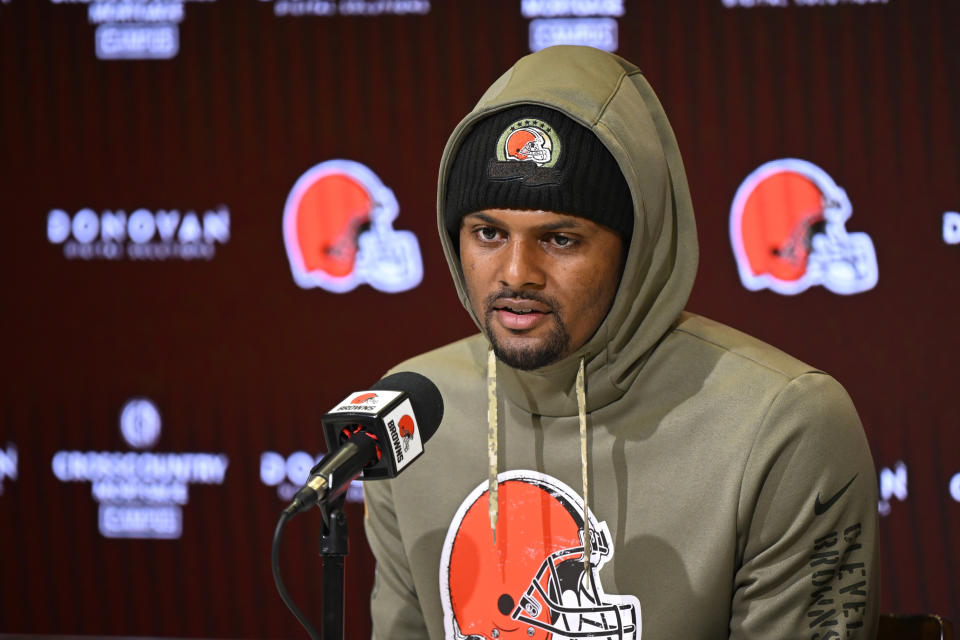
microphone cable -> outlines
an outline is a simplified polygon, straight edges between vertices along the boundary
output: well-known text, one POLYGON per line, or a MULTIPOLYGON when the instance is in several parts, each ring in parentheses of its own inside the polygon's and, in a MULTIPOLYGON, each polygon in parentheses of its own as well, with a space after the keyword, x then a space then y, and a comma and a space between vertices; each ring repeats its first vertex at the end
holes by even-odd
POLYGON ((273 539, 271 559, 272 569, 275 584, 282 600, 302 625, 312 640, 321 640, 320 636, 309 621, 297 607, 286 588, 280 574, 279 555, 280 540, 285 526, 293 515, 285 509, 281 515, 276 527, 273 539))

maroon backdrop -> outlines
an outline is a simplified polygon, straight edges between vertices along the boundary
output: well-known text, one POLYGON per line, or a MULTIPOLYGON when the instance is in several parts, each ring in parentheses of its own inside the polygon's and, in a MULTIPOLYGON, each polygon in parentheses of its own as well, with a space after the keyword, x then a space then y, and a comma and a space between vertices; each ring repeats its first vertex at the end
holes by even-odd
MULTIPOLYGON (((277 16, 288 3, 246 0, 173 4, 177 55, 157 60, 98 60, 99 2, 0 1, 0 143, 2 147, 4 318, 0 433, 0 632, 229 637, 301 637, 302 631, 276 595, 269 564, 271 535, 283 501, 263 478, 265 453, 322 452, 318 416, 350 391, 364 388, 400 359, 464 336, 475 329, 457 302, 435 234, 435 176, 445 138, 490 82, 528 49, 529 21, 516 2, 434 2, 428 12, 403 15, 277 16), (316 164, 337 157, 363 163, 394 191, 400 208, 393 226, 418 235, 425 273, 419 287, 391 295, 363 284, 345 295, 295 286, 280 227, 286 198, 299 176, 316 164), (90 481, 61 481, 66 452, 134 452, 119 430, 121 408, 138 396, 153 402, 163 426, 150 452, 215 453, 229 461, 222 482, 191 482, 178 539, 114 538, 103 536, 90 481), (54 223, 60 210, 75 227, 87 207, 95 213, 145 209, 156 224, 159 211, 229 211, 229 233, 214 237, 210 259, 87 259, 70 254, 54 223)), ((702 261, 690 309, 754 334, 835 375, 849 390, 860 412, 880 474, 884 610, 939 612, 960 620, 960 440, 955 369, 960 355, 960 238, 944 237, 944 214, 960 210, 960 5, 952 0, 802 3, 660 2, 629 2, 616 21, 620 54, 643 68, 670 116, 684 156, 698 216, 702 261), (854 210, 846 229, 869 233, 876 248, 880 281, 871 291, 842 297, 817 286, 795 296, 746 291, 739 279, 727 229, 731 202, 742 179, 763 163, 786 156, 813 161, 846 190, 854 210)), ((283 573, 298 604, 319 623, 318 515, 291 522, 282 549, 283 573)), ((369 636, 367 601, 374 563, 363 537, 361 504, 348 504, 352 547, 347 570, 348 638, 369 636)))

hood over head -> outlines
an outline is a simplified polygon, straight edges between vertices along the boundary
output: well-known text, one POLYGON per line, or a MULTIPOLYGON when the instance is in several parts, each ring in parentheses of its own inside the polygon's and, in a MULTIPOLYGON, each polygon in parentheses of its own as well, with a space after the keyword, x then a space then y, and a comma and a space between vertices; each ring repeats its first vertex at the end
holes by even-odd
POLYGON ((575 385, 580 359, 584 360, 587 380, 586 409, 591 412, 621 397, 640 371, 649 351, 671 326, 685 306, 695 278, 698 251, 692 203, 679 150, 667 117, 651 87, 636 67, 620 57, 590 47, 554 46, 524 57, 492 84, 475 107, 454 129, 442 155, 438 185, 438 224, 443 248, 461 301, 482 332, 483 321, 475 315, 469 302, 458 252, 458 238, 449 235, 445 214, 449 173, 468 133, 488 116, 521 105, 541 105, 559 111, 592 132, 614 159, 628 185, 634 210, 623 274, 613 304, 596 332, 584 345, 560 361, 533 371, 521 371, 499 363, 500 386, 511 401, 530 412, 547 416, 572 416, 578 413, 575 385))

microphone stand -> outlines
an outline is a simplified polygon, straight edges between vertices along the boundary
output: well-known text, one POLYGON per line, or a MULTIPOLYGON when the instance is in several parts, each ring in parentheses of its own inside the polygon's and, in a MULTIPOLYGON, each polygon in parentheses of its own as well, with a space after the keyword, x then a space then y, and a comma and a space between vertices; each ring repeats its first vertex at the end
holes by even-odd
POLYGON ((345 558, 348 552, 347 518, 342 509, 345 499, 345 493, 329 503, 325 502, 320 504, 323 523, 319 541, 319 554, 322 559, 322 613, 321 636, 322 640, 344 640, 344 576, 345 558))

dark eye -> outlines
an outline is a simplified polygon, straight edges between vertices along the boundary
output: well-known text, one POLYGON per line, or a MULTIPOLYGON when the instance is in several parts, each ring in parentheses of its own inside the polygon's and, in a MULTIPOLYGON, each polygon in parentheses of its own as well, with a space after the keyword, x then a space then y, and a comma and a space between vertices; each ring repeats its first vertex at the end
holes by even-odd
POLYGON ((478 228, 477 232, 480 238, 484 240, 490 241, 495 240, 498 234, 496 229, 489 227, 483 227, 479 229, 478 228))
POLYGON ((551 241, 555 246, 562 247, 566 247, 572 244, 573 240, 569 237, 561 234, 554 234, 551 239, 551 241))

